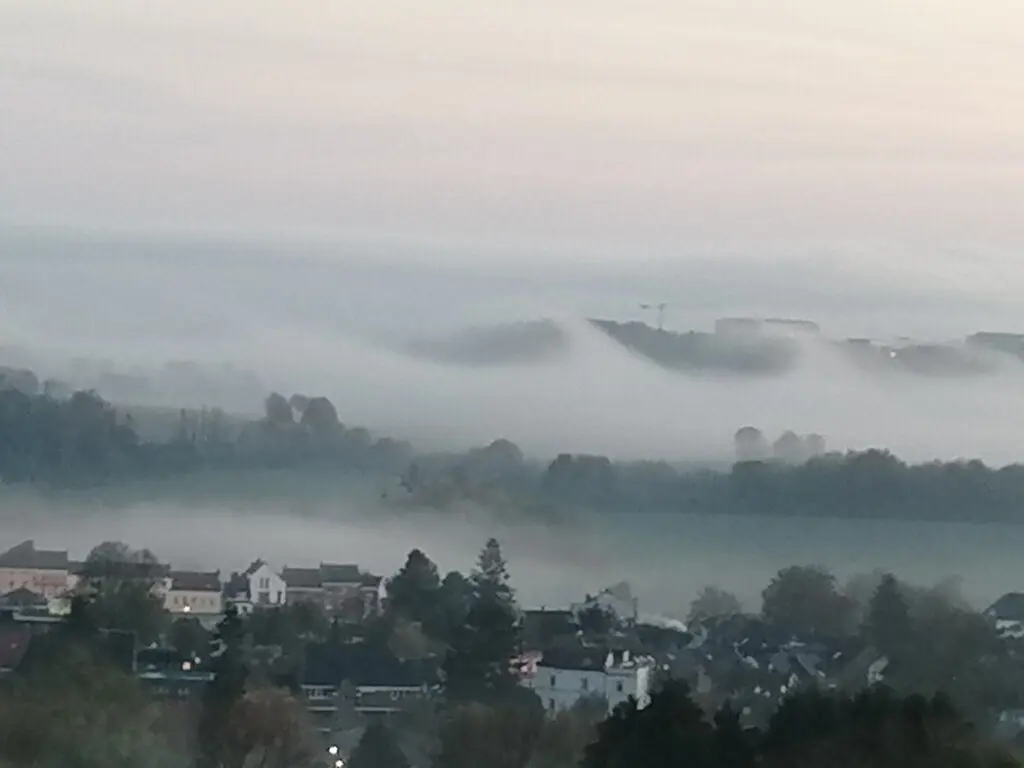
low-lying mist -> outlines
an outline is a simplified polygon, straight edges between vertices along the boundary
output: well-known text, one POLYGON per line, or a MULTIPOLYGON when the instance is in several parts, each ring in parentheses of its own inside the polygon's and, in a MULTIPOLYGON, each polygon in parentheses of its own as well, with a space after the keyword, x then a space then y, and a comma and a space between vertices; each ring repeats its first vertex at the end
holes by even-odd
MULTIPOLYGON (((516 269, 417 266, 369 251, 353 254, 275 252, 199 242, 22 238, 0 240, 6 255, 0 262, 0 338, 6 354, 34 364, 42 375, 75 376, 86 358, 105 361, 119 372, 151 378, 152 386, 134 402, 174 407, 212 405, 243 413, 259 413, 268 390, 328 395, 345 423, 366 426, 378 434, 411 440, 420 449, 466 449, 504 436, 540 459, 565 451, 668 460, 720 460, 732 457, 732 435, 742 425, 758 426, 771 439, 786 430, 825 435, 830 449, 888 448, 909 461, 967 457, 1001 465, 1021 459, 1015 414, 1024 368, 1007 355, 996 374, 970 377, 880 376, 853 364, 827 345, 804 340, 794 366, 782 375, 750 377, 684 374, 670 371, 624 348, 584 320, 589 317, 637 317, 639 302, 670 293, 679 297, 669 312, 674 328, 707 328, 716 314, 814 315, 825 331, 891 307, 919 307, 940 328, 950 327, 948 314, 960 307, 973 322, 978 319, 977 297, 947 306, 909 285, 901 302, 894 286, 875 289, 851 277, 847 293, 836 293, 833 310, 821 290, 839 290, 840 276, 797 263, 777 267, 769 287, 790 286, 771 296, 757 290, 763 267, 746 275, 737 262, 715 268, 702 263, 686 276, 647 265, 627 281, 608 269, 548 270, 535 263, 516 269), (549 318, 558 332, 526 341, 546 347, 543 355, 518 354, 501 365, 465 365, 457 343, 431 347, 432 354, 410 354, 411 340, 454 338, 477 348, 488 335, 457 336, 468 329, 549 318), (206 364, 206 384, 183 385, 161 367, 168 359, 206 364)), ((1008 316, 1002 304, 993 304, 992 322, 1005 322, 1008 316)), ((905 330, 887 327, 890 338, 905 330)))
MULTIPOLYGON (((111 398, 124 405, 217 406, 240 413, 260 413, 268 391, 328 395, 345 423, 414 442, 420 450, 465 448, 505 437, 539 460, 564 452, 600 453, 611 457, 701 461, 732 458, 735 429, 754 424, 771 439, 785 430, 825 435, 830 449, 885 447, 909 461, 970 457, 1001 465, 1021 459, 1018 396, 1024 369, 1007 356, 991 375, 956 377, 882 375, 852 363, 829 344, 803 339, 791 368, 767 377, 671 371, 615 342, 585 318, 640 319, 639 304, 674 297, 667 326, 708 330, 715 317, 733 315, 811 317, 830 335, 898 335, 935 327, 931 339, 962 337, 978 329, 1013 330, 1014 310, 982 302, 852 283, 797 269, 764 288, 765 269, 697 266, 687 274, 646 265, 637 276, 603 269, 547 271, 537 264, 500 270, 420 267, 362 259, 309 258, 198 244, 0 239, 0 361, 33 367, 38 374, 94 383, 97 371, 113 371, 148 384, 111 398), (547 330, 527 341, 478 329, 546 318, 547 330), (486 357, 495 337, 517 354, 486 357), (166 361, 195 361, 202 375, 187 366, 165 367, 166 361)), ((966 596, 980 606, 1016 584, 1010 583, 1024 542, 1024 526, 701 515, 620 514, 541 522, 464 505, 438 512, 382 498, 382 486, 395 478, 337 477, 319 487, 307 474, 266 471, 129 483, 74 493, 5 488, 0 495, 0 547, 32 536, 41 546, 66 547, 79 557, 104 538, 150 547, 179 567, 238 569, 260 555, 279 565, 349 560, 384 574, 394 572, 412 547, 424 548, 443 568, 467 569, 488 535, 501 539, 524 605, 561 604, 625 578, 634 586, 643 610, 681 614, 702 585, 712 583, 735 592, 752 608, 771 573, 791 563, 820 563, 843 577, 885 567, 921 584, 960 574, 966 596)))
POLYGON ((45 496, 33 491, 6 489, 0 496, 3 519, 0 548, 33 537, 39 547, 67 548, 80 559, 100 540, 122 540, 136 547, 148 547, 177 568, 238 570, 260 556, 279 566, 315 565, 320 562, 352 562, 385 576, 396 572, 410 549, 421 548, 443 569, 470 570, 482 544, 493 535, 501 541, 520 600, 525 606, 562 606, 625 579, 639 599, 641 613, 681 617, 703 585, 714 584, 734 592, 750 610, 758 609, 761 591, 776 571, 790 564, 819 564, 832 569, 840 581, 885 568, 916 584, 930 585, 954 576, 962 579, 963 596, 980 609, 1015 587, 1016 564, 1024 541, 1024 526, 872 520, 805 519, 681 514, 601 516, 559 523, 503 518, 470 505, 434 512, 381 500, 371 482, 360 480, 318 486, 307 478, 280 476, 247 483, 237 477, 238 492, 218 496, 214 488, 178 486, 176 493, 160 492, 161 501, 144 501, 145 487, 122 494, 114 490, 45 496))

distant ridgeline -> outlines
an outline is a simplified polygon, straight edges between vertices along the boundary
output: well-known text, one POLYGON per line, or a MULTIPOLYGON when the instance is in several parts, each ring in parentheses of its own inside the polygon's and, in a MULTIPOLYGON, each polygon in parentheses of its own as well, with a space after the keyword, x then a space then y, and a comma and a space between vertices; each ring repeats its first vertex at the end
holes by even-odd
MULTIPOLYGON (((415 462, 403 481, 409 491, 423 503, 441 506, 462 499, 498 504, 532 514, 556 517, 571 511, 632 515, 646 512, 824 517, 863 519, 882 518, 919 520, 1024 523, 1024 466, 1016 465, 992 470, 979 461, 909 465, 887 452, 875 450, 857 453, 817 455, 796 464, 780 457, 736 462, 729 471, 678 469, 664 462, 614 462, 603 456, 562 454, 544 468, 516 458, 518 450, 506 441, 498 441, 489 448, 475 450, 461 460, 426 468, 415 462)), ((814 435, 797 441, 802 446, 818 444, 814 435)), ((785 435, 775 444, 794 445, 785 435)))
POLYGON ((654 328, 644 323, 594 319, 590 322, 620 344, 664 367, 683 372, 733 373, 743 375, 779 375, 796 366, 800 353, 799 339, 815 338, 829 346, 852 364, 870 371, 939 376, 982 375, 998 371, 1000 359, 1024 360, 1024 334, 977 332, 958 344, 923 344, 906 341, 896 344, 877 343, 869 339, 854 338, 834 340, 820 336, 818 326, 810 321, 783 319, 725 318, 716 322, 714 332, 675 332, 654 328))
POLYGON ((262 418, 234 418, 219 410, 180 411, 163 439, 142 439, 138 422, 148 417, 147 410, 120 411, 94 393, 79 392, 59 397, 24 375, 16 388, 8 378, 0 388, 0 481, 60 488, 109 484, 143 478, 237 469, 324 468, 400 478, 404 496, 416 504, 444 507, 462 501, 499 506, 513 513, 556 517, 573 511, 624 514, 658 512, 1024 522, 1024 466, 991 469, 978 461, 908 465, 886 452, 826 453, 823 437, 786 432, 771 444, 756 428, 745 427, 736 433, 737 461, 730 470, 680 469, 664 462, 614 462, 603 456, 561 454, 547 465, 530 461, 507 439, 458 455, 415 455, 408 444, 386 438, 374 439, 366 429, 345 426, 327 397, 269 395, 262 418))

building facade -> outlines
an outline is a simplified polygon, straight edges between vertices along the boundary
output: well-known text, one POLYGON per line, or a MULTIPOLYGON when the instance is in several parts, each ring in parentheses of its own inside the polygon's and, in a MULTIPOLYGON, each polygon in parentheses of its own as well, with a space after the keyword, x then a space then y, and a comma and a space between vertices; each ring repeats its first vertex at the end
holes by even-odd
POLYGON ((36 548, 33 540, 27 540, 0 554, 0 595, 24 589, 48 599, 54 599, 62 597, 68 592, 71 585, 70 565, 67 551, 40 550, 36 548))
POLYGON ((223 589, 219 572, 171 571, 164 581, 164 608, 174 616, 216 617, 223 613, 223 589))
POLYGON ((522 679, 522 684, 535 692, 548 712, 566 711, 585 699, 605 700, 609 712, 632 697, 636 699, 640 709, 648 705, 650 696, 652 665, 645 659, 633 660, 628 653, 621 654, 574 650, 570 652, 547 653, 522 679))

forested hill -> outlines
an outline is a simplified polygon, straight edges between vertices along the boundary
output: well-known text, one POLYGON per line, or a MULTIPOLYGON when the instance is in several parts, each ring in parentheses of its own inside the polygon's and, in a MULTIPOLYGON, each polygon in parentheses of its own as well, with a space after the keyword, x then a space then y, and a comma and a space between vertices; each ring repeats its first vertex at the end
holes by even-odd
POLYGON ((341 469, 399 478, 412 502, 439 507, 466 500, 531 515, 558 516, 568 512, 621 514, 678 513, 816 516, 1024 523, 1024 466, 1014 465, 994 470, 977 461, 910 465, 883 451, 820 455, 803 462, 746 461, 721 471, 679 468, 663 462, 616 462, 601 456, 562 454, 549 463, 530 462, 516 445, 504 439, 460 455, 416 455, 408 444, 387 438, 375 438, 365 429, 343 425, 332 402, 322 397, 269 395, 262 418, 232 419, 217 409, 180 413, 176 430, 165 440, 141 439, 132 414, 120 411, 94 393, 78 392, 64 399, 7 388, 0 390, 0 480, 7 482, 58 488, 112 484, 141 478, 186 476, 189 472, 246 469, 312 468, 341 469))
POLYGON ((222 410, 180 411, 173 433, 165 440, 142 440, 131 411, 120 411, 93 392, 77 392, 64 399, 7 388, 0 390, 0 478, 6 483, 27 483, 57 487, 85 486, 138 478, 181 474, 202 469, 272 468, 324 465, 345 465, 353 468, 397 473, 408 464, 412 454, 408 444, 388 439, 374 439, 366 429, 343 426, 331 401, 321 397, 292 396, 291 401, 276 393, 267 398, 264 418, 248 420, 229 417, 222 410))

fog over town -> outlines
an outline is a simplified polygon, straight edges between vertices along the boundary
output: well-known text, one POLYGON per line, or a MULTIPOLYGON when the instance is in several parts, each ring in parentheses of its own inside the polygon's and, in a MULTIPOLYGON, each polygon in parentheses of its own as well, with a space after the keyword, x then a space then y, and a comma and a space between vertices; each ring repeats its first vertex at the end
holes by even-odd
POLYGON ((825 3, 815 0, 566 0, 546 2, 182 0, 153 3, 0 0, 0 768, 939 768, 1013 768, 1024 765, 1024 410, 1024 216, 1024 50, 1021 0, 825 3))

